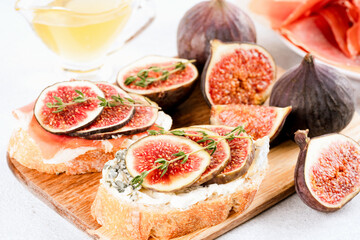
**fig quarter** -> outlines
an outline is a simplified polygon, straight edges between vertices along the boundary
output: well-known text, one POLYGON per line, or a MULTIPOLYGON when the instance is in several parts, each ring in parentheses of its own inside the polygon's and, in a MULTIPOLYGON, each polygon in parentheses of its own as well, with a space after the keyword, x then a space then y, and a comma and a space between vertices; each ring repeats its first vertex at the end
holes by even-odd
POLYGON ((352 139, 344 135, 335 133, 324 135, 310 139, 308 136, 308 130, 298 130, 295 134, 295 142, 300 146, 300 151, 294 174, 295 184, 296 191, 303 202, 310 207, 316 210, 324 212, 332 212, 338 210, 359 193, 360 189, 360 145, 352 139))

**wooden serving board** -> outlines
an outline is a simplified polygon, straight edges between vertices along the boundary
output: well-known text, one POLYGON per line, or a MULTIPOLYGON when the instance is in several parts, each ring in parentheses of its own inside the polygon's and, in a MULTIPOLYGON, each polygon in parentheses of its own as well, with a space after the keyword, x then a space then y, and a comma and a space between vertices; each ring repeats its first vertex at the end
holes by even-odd
MULTIPOLYGON (((41 173, 24 167, 12 159, 8 158, 8 165, 18 179, 23 184, 38 197, 65 218, 94 238, 98 238, 94 232, 101 226, 91 217, 90 208, 95 197, 101 176, 101 173, 96 173, 73 176, 69 176, 64 174, 58 175, 52 175, 41 173)), ((205 239, 213 239, 234 228, 272 206, 295 192, 293 175, 299 149, 294 142, 288 141, 271 149, 269 156, 270 168, 252 204, 246 211, 241 214, 231 214, 227 220, 222 223, 212 227, 203 229, 188 235, 178 238, 178 240, 192 239, 196 240, 205 239)), ((209 123, 210 110, 206 104, 200 92, 199 85, 198 85, 190 97, 171 114, 174 120, 174 128, 178 127, 209 123)), ((356 114, 347 128, 343 130, 344 134, 359 140, 360 136, 360 116, 356 114)))

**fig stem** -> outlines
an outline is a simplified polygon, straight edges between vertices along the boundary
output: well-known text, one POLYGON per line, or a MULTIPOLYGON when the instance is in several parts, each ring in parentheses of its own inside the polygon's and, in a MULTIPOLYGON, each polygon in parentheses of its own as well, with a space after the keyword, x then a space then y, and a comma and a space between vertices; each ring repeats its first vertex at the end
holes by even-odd
POLYGON ((88 101, 98 101, 100 100, 99 106, 106 107, 113 107, 122 105, 134 107, 149 107, 154 108, 161 109, 160 107, 152 105, 145 105, 135 101, 133 99, 129 98, 122 98, 120 95, 116 96, 114 95, 110 97, 114 100, 110 101, 104 98, 99 96, 95 97, 87 97, 80 91, 75 89, 75 91, 78 95, 70 102, 63 102, 61 98, 54 96, 55 102, 56 103, 51 103, 49 102, 45 104, 49 108, 53 108, 57 109, 51 113, 58 113, 62 111, 67 107, 73 105, 74 105, 88 101))
POLYGON ((211 141, 207 145, 195 151, 188 153, 181 151, 171 154, 177 158, 169 160, 163 158, 159 158, 153 162, 158 165, 148 170, 142 172, 131 180, 131 184, 133 187, 135 189, 141 185, 148 174, 158 169, 162 172, 160 177, 164 176, 167 171, 170 164, 180 160, 182 160, 181 164, 185 164, 187 161, 190 155, 195 154, 201 151, 206 150, 212 150, 211 155, 216 151, 218 143, 225 140, 232 140, 236 138, 252 138, 248 136, 239 136, 240 134, 245 132, 243 126, 239 126, 234 128, 231 132, 223 136, 215 136, 218 140, 213 139, 203 131, 196 131, 202 134, 201 135, 193 134, 188 134, 182 130, 164 131, 162 128, 160 131, 150 130, 148 131, 150 135, 166 134, 169 133, 178 136, 189 136, 191 135, 200 136, 203 138, 196 142, 198 143, 207 141, 211 141))
POLYGON ((314 60, 312 55, 309 53, 307 53, 304 58, 305 61, 309 63, 313 63, 314 60))
POLYGON ((134 85, 142 87, 146 87, 151 84, 160 80, 164 81, 168 79, 170 75, 176 73, 176 72, 184 70, 189 63, 193 63, 197 60, 187 60, 189 61, 182 62, 180 61, 170 65, 161 67, 157 66, 152 66, 146 69, 141 69, 136 75, 132 75, 127 77, 124 83, 125 85, 129 85, 133 83, 134 85), (150 72, 161 72, 161 76, 156 78, 150 77, 148 77, 149 73, 150 72), (170 71, 166 70, 171 68, 175 68, 174 69, 170 71))

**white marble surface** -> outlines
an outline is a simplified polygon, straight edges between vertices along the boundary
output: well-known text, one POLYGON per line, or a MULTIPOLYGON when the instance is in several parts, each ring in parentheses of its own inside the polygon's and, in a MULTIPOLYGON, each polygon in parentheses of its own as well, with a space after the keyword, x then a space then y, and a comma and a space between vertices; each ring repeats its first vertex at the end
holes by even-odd
MULTIPOLYGON (((35 36, 26 22, 13 8, 14 1, 8 0, 0 0, 0 7, 0 74, 2 87, 0 89, 2 114, 1 115, 1 155, 0 167, 1 173, 0 180, 0 239, 51 239, 55 240, 74 239, 90 239, 88 235, 75 227, 38 199, 16 180, 8 168, 6 161, 6 151, 7 143, 14 125, 11 110, 34 100, 44 87, 63 78, 57 75, 58 63, 53 56, 35 36)), ((359 196, 338 212, 327 214, 314 211, 302 203, 298 196, 295 194, 246 223, 223 235, 220 239, 224 240, 237 239, 327 239, 359 239, 360 231, 360 200, 359 196)), ((173 1, 161 0, 158 4, 158 16, 153 25, 140 36, 112 57, 109 61, 116 61, 118 67, 146 54, 159 54, 171 56, 176 55, 176 32, 178 22, 185 11, 198 1, 182 0, 173 1)), ((257 25, 259 43, 266 47, 273 55, 280 66, 287 68, 299 62, 300 58, 286 48, 272 31, 264 27, 257 25)), ((247 1, 237 1, 244 7, 247 1)))

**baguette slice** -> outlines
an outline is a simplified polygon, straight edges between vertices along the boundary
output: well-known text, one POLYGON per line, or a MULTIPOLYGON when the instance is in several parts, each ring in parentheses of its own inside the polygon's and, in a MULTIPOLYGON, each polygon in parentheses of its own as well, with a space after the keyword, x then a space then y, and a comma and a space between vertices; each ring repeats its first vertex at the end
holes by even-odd
MULTIPOLYGON (((89 140, 77 137, 72 137, 64 135, 58 135, 52 134, 46 131, 39 125, 34 116, 33 111, 33 103, 22 108, 18 109, 13 112, 14 117, 18 120, 19 124, 18 128, 14 130, 9 142, 8 149, 9 156, 17 161, 24 166, 42 172, 53 174, 65 173, 71 175, 93 172, 100 172, 106 162, 114 158, 116 152, 120 149, 126 148, 134 140, 148 135, 146 131, 135 135, 122 136, 107 140, 89 140)), ((170 117, 162 112, 159 112, 159 116, 158 121, 160 126, 170 129, 172 121, 170 117)), ((156 123, 149 129, 158 129, 156 123)))
POLYGON ((143 189, 133 191, 138 191, 136 200, 129 198, 129 192, 120 193, 114 188, 109 185, 104 179, 104 172, 98 192, 92 207, 92 216, 103 226, 91 233, 98 235, 100 239, 123 239, 144 240, 152 237, 155 239, 169 239, 179 237, 191 233, 200 229, 216 225, 226 220, 232 210, 239 214, 249 207, 263 179, 268 168, 268 162, 267 155, 269 151, 269 140, 266 136, 264 139, 259 139, 256 143, 257 148, 254 162, 245 175, 231 182, 219 185, 215 184, 211 184, 206 186, 200 186, 192 188, 190 192, 176 194, 162 193, 158 193, 143 189))

